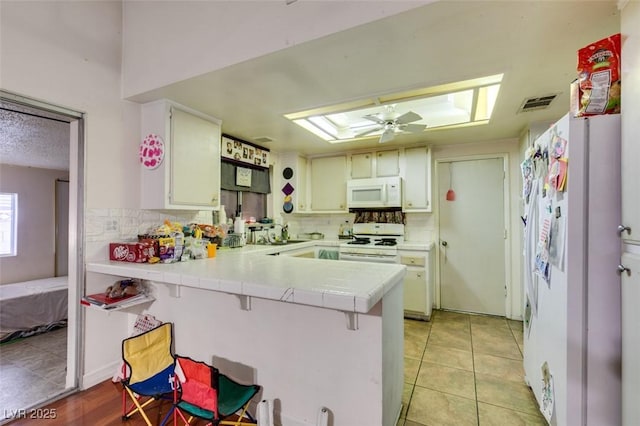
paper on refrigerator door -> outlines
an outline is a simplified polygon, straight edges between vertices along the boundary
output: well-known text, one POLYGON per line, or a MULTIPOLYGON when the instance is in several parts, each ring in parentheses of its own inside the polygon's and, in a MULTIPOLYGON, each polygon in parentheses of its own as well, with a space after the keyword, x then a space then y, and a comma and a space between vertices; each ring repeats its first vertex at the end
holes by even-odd
POLYGON ((525 289, 530 306, 532 316, 537 316, 537 279, 535 273, 535 259, 533 255, 535 251, 538 222, 537 208, 540 179, 534 179, 532 183, 529 202, 526 205, 526 222, 524 236, 524 270, 525 289))
POLYGON ((552 221, 550 236, 549 253, 550 263, 561 271, 564 271, 564 251, 566 239, 565 226, 565 218, 559 213, 560 207, 556 207, 556 213, 552 221))
POLYGON ((542 373, 542 401, 540 409, 547 422, 550 423, 553 414, 555 397, 554 388, 554 384, 553 377, 549 369, 548 363, 545 361, 541 367, 542 373))
POLYGON ((536 246, 535 261, 535 270, 538 275, 545 280, 546 284, 550 286, 550 276, 551 272, 549 254, 549 249, 552 217, 550 205, 547 200, 543 200, 540 207, 541 222, 538 241, 536 246))

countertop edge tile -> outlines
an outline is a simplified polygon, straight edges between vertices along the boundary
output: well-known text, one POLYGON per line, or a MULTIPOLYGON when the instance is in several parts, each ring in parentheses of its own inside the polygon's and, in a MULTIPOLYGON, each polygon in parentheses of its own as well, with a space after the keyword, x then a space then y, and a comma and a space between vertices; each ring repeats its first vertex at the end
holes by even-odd
MULTIPOLYGON (((362 265, 356 262, 339 262, 334 265, 338 268, 333 275, 305 273, 318 268, 308 269, 310 263, 301 261, 297 257, 279 256, 273 257, 267 255, 279 251, 283 246, 260 246, 247 249, 220 250, 215 259, 205 259, 169 264, 142 264, 108 261, 86 261, 86 271, 90 272, 144 279, 160 282, 273 300, 278 300, 343 311, 367 313, 396 283, 401 285, 406 267, 398 264, 378 265, 370 271, 363 274, 362 265), (265 281, 257 271, 262 267, 268 267, 274 265, 265 281), (343 280, 347 284, 341 289, 340 284, 343 280), (306 278, 296 284, 301 276, 306 278)), ((319 246, 337 246, 343 241, 314 240, 308 242, 291 244, 291 249, 319 246)), ((328 262, 321 259, 303 259, 312 262, 328 262)))

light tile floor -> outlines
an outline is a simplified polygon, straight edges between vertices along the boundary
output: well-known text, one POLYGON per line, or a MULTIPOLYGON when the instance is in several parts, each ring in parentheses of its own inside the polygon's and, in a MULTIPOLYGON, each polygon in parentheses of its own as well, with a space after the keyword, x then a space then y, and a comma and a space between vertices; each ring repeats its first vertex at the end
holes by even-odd
POLYGON ((531 390, 525 383, 522 363, 523 339, 523 322, 497 317, 465 314, 438 310, 434 311, 431 322, 405 320, 405 354, 403 408, 398 426, 490 425, 495 426, 546 425, 531 390))
POLYGON ((0 345, 0 420, 11 417, 11 410, 23 409, 32 406, 36 402, 46 400, 64 391, 66 375, 67 339, 67 328, 65 327, 53 331, 6 343, 0 345))

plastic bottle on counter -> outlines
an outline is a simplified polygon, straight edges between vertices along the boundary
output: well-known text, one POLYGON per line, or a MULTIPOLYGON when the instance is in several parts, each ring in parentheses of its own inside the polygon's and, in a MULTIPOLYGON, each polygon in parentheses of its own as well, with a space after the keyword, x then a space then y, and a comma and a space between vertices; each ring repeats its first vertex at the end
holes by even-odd
POLYGON ((345 222, 341 227, 340 235, 343 236, 350 236, 352 231, 351 228, 351 226, 348 220, 345 221, 345 222))
POLYGON ((221 224, 227 224, 227 218, 226 214, 225 207, 224 205, 220 205, 219 210, 219 216, 218 223, 221 224))
POLYGON ((239 234, 244 234, 245 230, 245 221, 239 216, 235 218, 234 225, 234 233, 239 234))

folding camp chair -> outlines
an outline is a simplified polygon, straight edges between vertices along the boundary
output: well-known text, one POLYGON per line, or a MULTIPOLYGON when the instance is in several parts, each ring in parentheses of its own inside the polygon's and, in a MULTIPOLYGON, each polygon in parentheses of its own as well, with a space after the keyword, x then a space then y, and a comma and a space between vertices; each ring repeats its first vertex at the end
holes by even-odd
POLYGON ((175 392, 175 399, 173 415, 174 425, 176 425, 179 417, 188 425, 195 418, 204 419, 214 426, 223 425, 243 426, 256 425, 256 421, 247 410, 251 399, 260 391, 260 385, 245 385, 238 383, 226 376, 219 373, 218 369, 203 362, 198 362, 186 357, 177 356, 175 371, 180 390, 175 392), (231 419, 233 414, 237 415, 236 421, 231 419))
POLYGON ((123 386, 122 403, 123 414, 122 419, 126 420, 136 413, 141 414, 148 426, 153 425, 143 409, 154 401, 162 399, 172 401, 174 393, 174 377, 175 359, 172 353, 172 323, 165 323, 155 328, 133 337, 125 339, 122 344, 123 368, 123 378, 121 382, 123 386), (132 399, 132 404, 127 408, 127 395, 132 399))

